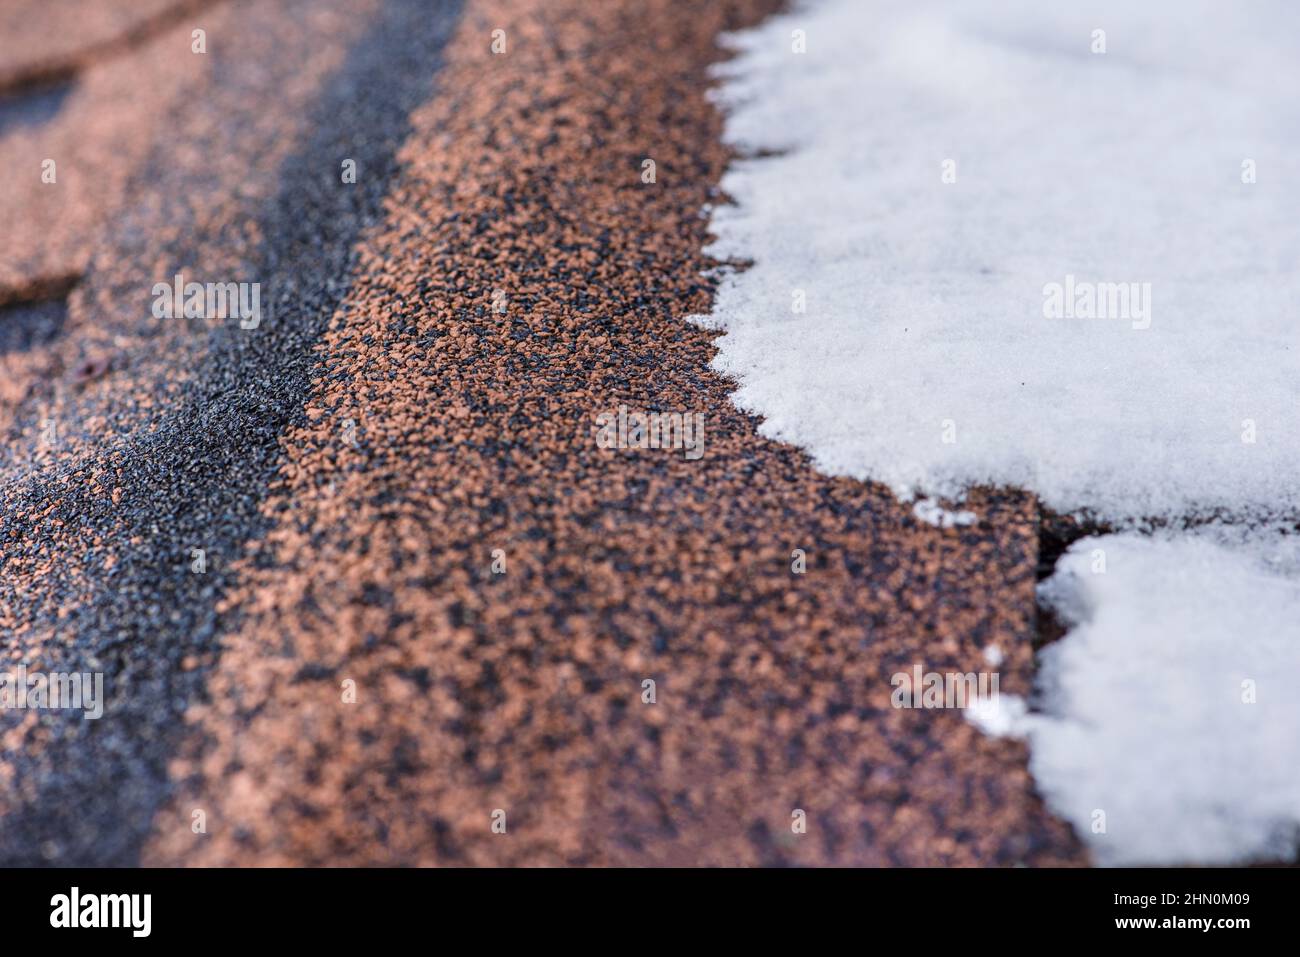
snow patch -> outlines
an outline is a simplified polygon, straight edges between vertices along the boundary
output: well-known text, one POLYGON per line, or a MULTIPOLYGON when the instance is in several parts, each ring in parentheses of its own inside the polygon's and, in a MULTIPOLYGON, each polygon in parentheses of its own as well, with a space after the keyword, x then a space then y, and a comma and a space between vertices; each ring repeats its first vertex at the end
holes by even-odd
POLYGON ((913 510, 914 515, 923 521, 931 525, 942 528, 948 528, 971 525, 978 521, 978 516, 973 512, 967 510, 955 511, 944 508, 936 501, 929 499, 920 499, 915 504, 913 510))
POLYGON ((1239 529, 1211 527, 1190 534, 1145 536, 1130 532, 1076 542, 1040 589, 1044 601, 1070 628, 1069 635, 1040 652, 1040 679, 1047 714, 1029 715, 1024 727, 1031 741, 1031 769, 1052 807, 1087 837, 1099 862, 1110 864, 1234 862, 1293 855, 1300 824, 1300 695, 1296 694, 1300 653, 1300 578, 1296 536, 1258 530, 1244 542, 1239 529), (1092 552, 1104 548, 1106 571, 1097 573, 1092 552), (1095 811, 1105 811, 1106 831, 1093 833, 1095 811))
POLYGON ((1072 4, 1019 0, 898 3, 826 0, 729 39, 740 55, 719 68, 730 143, 785 153, 736 162, 721 184, 738 203, 713 210, 714 257, 754 260, 752 269, 725 274, 709 324, 726 330, 715 366, 738 380, 737 404, 765 417, 764 434, 807 448, 821 469, 951 499, 977 483, 1031 487, 1060 513, 1086 506, 1114 518, 1170 517, 1226 507, 1299 507, 1300 255, 1300 125, 1292 93, 1300 71, 1300 8, 1282 1, 1233 6, 1192 0, 1072 4), (1131 283, 1150 284, 1149 318, 1045 318, 1046 287, 1067 285, 1109 298, 1131 283), (1092 30, 1106 28, 1107 53, 1090 53, 1092 30), (806 32, 808 53, 790 51, 795 29, 806 32), (1257 183, 1242 183, 1246 160, 1255 162, 1257 183), (951 159, 956 181, 943 182, 951 159))
POLYGON ((1023 698, 1015 695, 1000 694, 974 700, 963 712, 966 720, 986 734, 997 736, 1023 736, 1027 714, 1027 705, 1023 698))

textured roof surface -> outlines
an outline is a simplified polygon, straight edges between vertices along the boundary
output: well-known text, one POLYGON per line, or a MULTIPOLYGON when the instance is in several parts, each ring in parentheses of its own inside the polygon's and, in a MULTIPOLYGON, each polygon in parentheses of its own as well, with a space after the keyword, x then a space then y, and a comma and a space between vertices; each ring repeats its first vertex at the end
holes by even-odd
POLYGON ((816 474, 803 454, 760 437, 709 365, 714 335, 684 321, 710 307, 705 207, 729 158, 705 89, 719 31, 757 22, 775 2, 286 0, 164 10, 162 4, 106 4, 75 31, 0 46, 0 76, 20 76, 43 57, 79 64, 52 95, 18 82, 0 112, 0 161, 10 173, 0 194, 0 373, 0 630, 5 666, 105 673, 104 718, 31 711, 0 714, 0 861, 11 864, 1082 864, 1079 844, 1035 797, 1022 744, 983 737, 956 712, 892 709, 893 672, 987 670, 984 649, 998 647, 1002 691, 1029 691, 1038 533, 1034 500, 1008 491, 973 496, 978 525, 935 529, 882 488, 816 474), (151 288, 179 273, 197 281, 260 282, 264 320, 252 330, 231 319, 155 319, 151 288), (705 414, 705 454, 599 448, 594 417, 618 409, 705 414), (44 158, 57 160, 57 182, 41 183, 44 158), (205 29, 207 53, 191 53, 193 29, 205 29), (791 832, 794 810, 807 812, 807 833, 791 832), (806 552, 807 572, 791 573, 793 550, 806 552))

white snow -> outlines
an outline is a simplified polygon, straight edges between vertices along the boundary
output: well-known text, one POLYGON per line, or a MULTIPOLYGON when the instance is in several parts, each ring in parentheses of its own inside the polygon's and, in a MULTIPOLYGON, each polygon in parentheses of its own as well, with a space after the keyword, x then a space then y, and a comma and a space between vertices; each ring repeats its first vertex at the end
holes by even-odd
POLYGON ((959 527, 972 525, 978 521, 978 517, 974 512, 967 510, 949 510, 934 500, 922 498, 916 502, 913 509, 914 515, 923 521, 936 527, 945 528, 959 527))
POLYGON ((1300 6, 1281 0, 1044 3, 1040 0, 820 0, 728 40, 740 53, 719 69, 729 140, 745 151, 785 151, 736 163, 722 183, 737 204, 713 208, 714 257, 755 262, 746 272, 726 272, 709 325, 725 330, 715 366, 738 379, 737 404, 764 417, 764 433, 807 448, 824 471, 887 482, 906 500, 922 495, 958 501, 972 484, 1023 485, 1060 512, 1087 510, 1120 526, 1215 513, 1226 521, 1207 531, 1146 536, 1130 532, 1074 545, 1042 593, 1073 627, 1046 652, 1035 712, 983 722, 997 734, 1017 726, 1029 735, 1038 785, 1105 863, 1223 861, 1295 852, 1280 835, 1300 821, 1300 709, 1285 700, 1300 684, 1300 573, 1278 528, 1300 519, 1300 223, 1300 6), (1084 318, 1088 303, 1064 292, 1119 294, 1133 298, 1107 318, 1084 318), (1258 681, 1258 703, 1240 704, 1239 682, 1258 681), (1105 550, 1106 572, 1091 573, 1096 548, 1105 550), (1093 833, 1093 811, 1106 811, 1107 830, 1093 833), (1091 52, 1103 29, 1106 53, 1091 52))
POLYGON ((1300 576, 1296 576, 1299 537, 1262 533, 1247 545, 1224 543, 1222 535, 1210 530, 1191 535, 1148 537, 1130 533, 1076 542, 1042 588, 1044 601, 1072 628, 1067 638, 1047 646, 1040 654, 1040 682, 1052 713, 1030 716, 1031 769, 1052 806, 1090 840, 1101 863, 1214 863, 1289 856, 1295 850, 1300 812, 1300 638, 1300 576), (1092 813, 1105 810, 1107 831, 1092 835, 1092 813), (1105 549, 1105 572, 1094 572, 1094 550, 1105 549))
POLYGON ((715 257, 755 260, 755 268, 726 278, 710 321, 728 330, 716 367, 739 378, 738 404, 766 416, 765 433, 809 449, 823 469, 950 498, 979 482, 1030 485, 1059 511, 1089 505, 1111 516, 1150 517, 1230 504, 1300 503, 1300 409, 1294 384, 1300 380, 1300 233, 1295 224, 1300 202, 1300 6, 1279 1, 1232 5, 1171 0, 1143 3, 825 1, 733 39, 743 54, 722 66, 728 138, 744 148, 789 149, 787 155, 739 162, 721 185, 739 204, 714 209, 715 257), (1151 284, 1150 327, 1136 330, 1131 319, 1045 319, 1043 288, 1075 282, 1151 284), (1089 53, 1093 28, 1106 28, 1107 54, 1089 53), (795 29, 806 31, 808 53, 790 52, 795 29), (1241 182, 1244 160, 1256 161, 1257 183, 1241 182), (956 183, 941 182, 946 158, 956 161, 956 183), (807 311, 793 312, 801 290, 807 311))
POLYGON ((1088 839, 1098 861, 1108 864, 1178 863, 1207 865, 1288 856, 1294 852, 1300 803, 1300 694, 1296 694, 1296 627, 1300 614, 1300 537, 1262 529, 1244 536, 1238 528, 1212 526, 1189 534, 1147 536, 1129 533, 1082 540, 1071 547, 1041 591, 1043 600, 1071 629, 1067 638, 1047 646, 1040 654, 1039 693, 1047 710, 1027 713, 1021 700, 1004 695, 966 717, 988 734, 1026 736, 1031 743, 1031 769, 1051 806, 1088 839))
POLYGON ((963 713, 966 719, 986 734, 997 736, 1015 735, 1023 736, 1027 710, 1026 702, 1020 696, 1000 694, 977 699, 969 704, 963 713))

